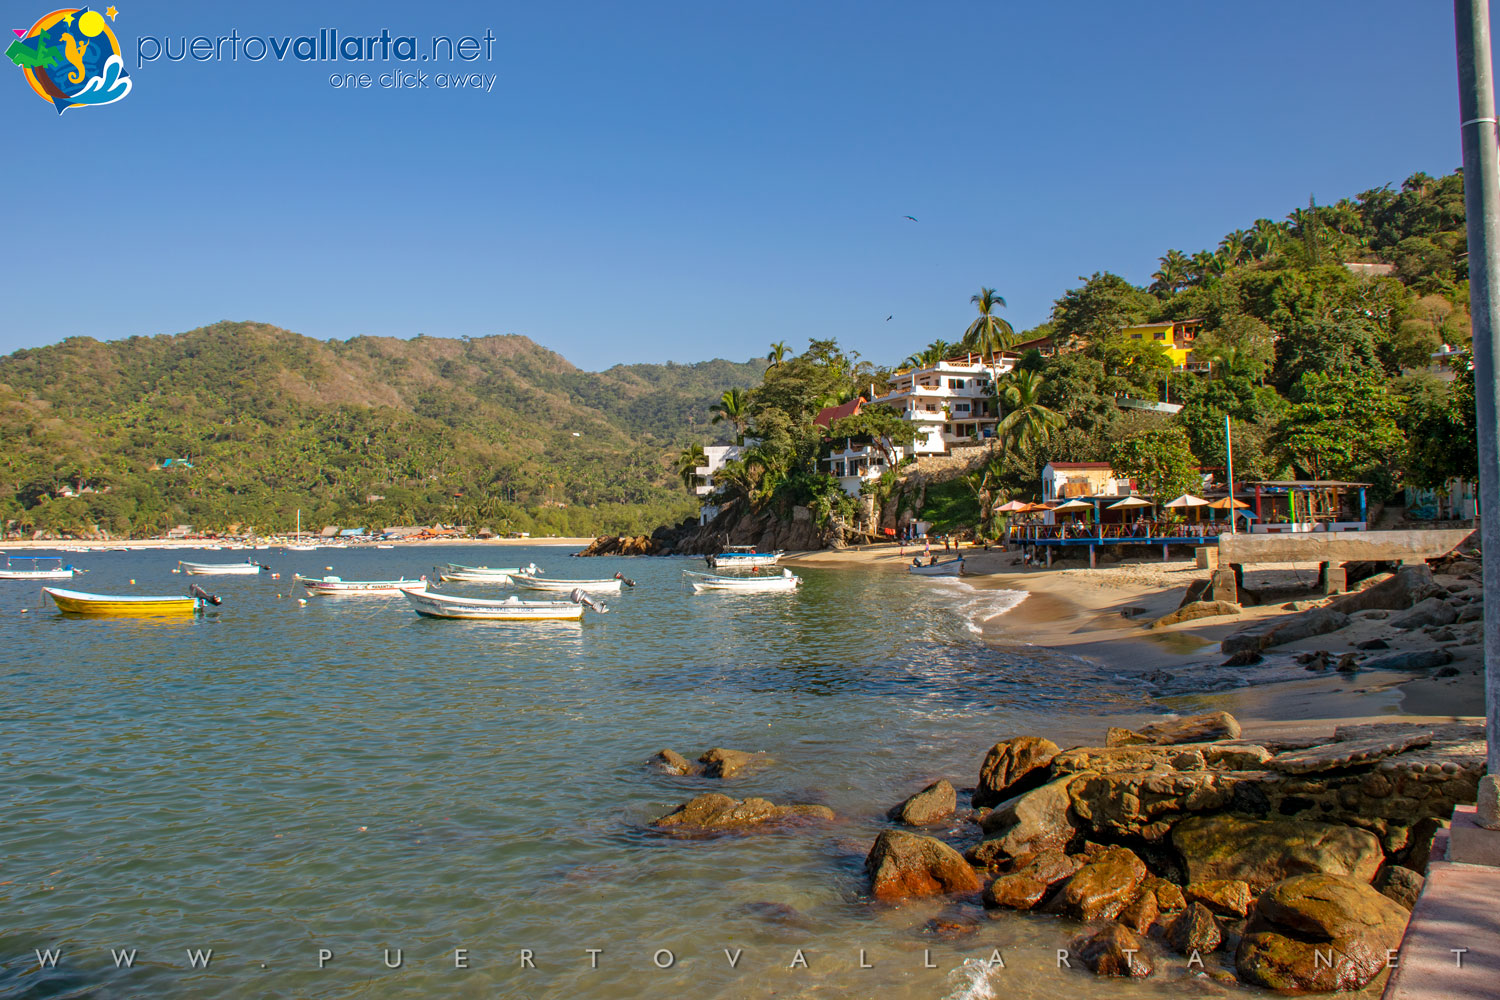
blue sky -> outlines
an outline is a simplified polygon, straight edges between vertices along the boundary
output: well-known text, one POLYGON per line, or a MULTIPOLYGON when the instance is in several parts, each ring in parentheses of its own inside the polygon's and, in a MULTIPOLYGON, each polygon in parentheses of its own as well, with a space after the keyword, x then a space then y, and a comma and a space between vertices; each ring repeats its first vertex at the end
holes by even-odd
POLYGON ((1235 228, 1424 172, 1444 174, 1460 164, 1451 6, 1403 1, 1070 3, 754 2, 446 3, 440 9, 383 2, 219 5, 113 0, 133 92, 120 104, 54 114, 7 61, 0 64, 0 113, 8 129, 9 239, 0 251, 0 351, 85 335, 103 339, 176 332, 224 319, 258 319, 315 337, 524 334, 589 370, 621 362, 761 357, 770 341, 832 337, 877 363, 892 363, 938 337, 955 340, 970 320, 969 297, 983 284, 999 289, 1018 330, 1037 324, 1078 276, 1108 269, 1145 283, 1165 249, 1201 250, 1235 228), (331 72, 455 69, 439 64, 136 62, 138 37, 226 36, 379 33, 496 35, 493 57, 459 67, 497 76, 492 91, 334 89, 331 72))

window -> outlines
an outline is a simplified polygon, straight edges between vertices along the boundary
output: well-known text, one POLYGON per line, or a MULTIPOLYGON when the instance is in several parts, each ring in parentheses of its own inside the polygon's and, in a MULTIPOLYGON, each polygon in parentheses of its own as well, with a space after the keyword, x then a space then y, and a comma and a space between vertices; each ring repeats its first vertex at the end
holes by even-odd
POLYGON ((1136 334, 1132 334, 1130 339, 1137 340, 1142 339, 1142 335, 1138 333, 1134 333, 1136 334))
POLYGON ((1158 332, 1154 334, 1154 340, 1165 340, 1167 336, 1166 332, 1158 332))

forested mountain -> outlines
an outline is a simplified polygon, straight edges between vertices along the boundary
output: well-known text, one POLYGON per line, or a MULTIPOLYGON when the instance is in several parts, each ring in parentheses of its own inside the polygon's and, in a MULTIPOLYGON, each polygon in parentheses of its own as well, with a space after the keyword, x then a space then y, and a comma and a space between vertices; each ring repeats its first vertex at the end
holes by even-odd
POLYGON ((638 529, 694 510, 667 462, 672 446, 719 435, 708 409, 727 389, 759 382, 765 361, 620 366, 598 373, 583 371, 524 337, 315 340, 263 324, 226 322, 186 333, 104 342, 82 337, 0 358, 0 514, 26 528, 79 531, 95 523, 114 533, 153 533, 178 522, 218 531, 235 522, 265 531, 286 530, 301 507, 305 524, 377 525, 454 521, 506 529, 569 533, 638 529))

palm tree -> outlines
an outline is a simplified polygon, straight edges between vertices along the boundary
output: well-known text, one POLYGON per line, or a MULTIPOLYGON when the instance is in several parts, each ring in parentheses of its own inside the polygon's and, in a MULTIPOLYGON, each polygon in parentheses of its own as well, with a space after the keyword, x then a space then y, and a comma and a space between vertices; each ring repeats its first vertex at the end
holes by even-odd
POLYGON ((996 433, 1001 440, 1022 449, 1045 445, 1052 431, 1065 425, 1064 417, 1040 403, 1041 389, 1045 380, 1034 371, 1017 371, 998 396, 1008 412, 997 426, 996 433))
POLYGON ((1179 250, 1171 249, 1163 257, 1159 258, 1160 266, 1159 270, 1153 274, 1153 283, 1148 290, 1158 295, 1172 295, 1189 284, 1189 276, 1192 266, 1190 259, 1179 250))
POLYGON ((1247 247, 1253 259, 1259 261, 1272 256, 1280 250, 1287 237, 1287 231, 1283 226, 1267 219, 1258 219, 1253 224, 1247 240, 1247 247))
POLYGON ((912 368, 919 368, 928 367, 945 359, 952 350, 954 346, 941 339, 938 339, 921 351, 908 357, 903 363, 903 367, 912 368))
POLYGON ((683 449, 676 460, 675 467, 685 487, 691 491, 698 485, 699 474, 696 470, 707 465, 707 459, 703 446, 697 442, 683 449))
POLYGON ((722 393, 720 401, 710 409, 715 414, 711 422, 716 424, 727 420, 734 426, 736 433, 736 444, 743 445, 745 427, 748 421, 748 393, 740 388, 732 388, 722 393))
POLYGON ((990 355, 1007 349, 1015 343, 1015 332, 1011 324, 994 313, 995 307, 1006 308, 1006 301, 991 288, 982 287, 980 293, 971 297, 971 302, 978 309, 979 315, 966 330, 961 345, 965 350, 972 350, 982 355, 990 355))
POLYGON ((779 366, 784 360, 788 353, 787 344, 783 341, 778 341, 771 344, 767 359, 773 367, 779 366))

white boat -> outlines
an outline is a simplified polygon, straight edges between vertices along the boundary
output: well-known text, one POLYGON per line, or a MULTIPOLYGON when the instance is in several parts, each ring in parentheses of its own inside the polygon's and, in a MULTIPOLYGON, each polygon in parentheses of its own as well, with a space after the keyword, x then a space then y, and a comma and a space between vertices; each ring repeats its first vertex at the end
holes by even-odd
POLYGON ((510 586, 514 576, 524 573, 534 575, 538 574, 542 571, 533 563, 525 567, 502 567, 470 566, 450 563, 435 567, 434 571, 440 581, 489 583, 500 586, 510 586))
POLYGON ((286 551, 308 552, 317 550, 320 546, 308 544, 289 544, 284 547, 286 551))
POLYGON ((251 559, 244 562, 230 563, 203 563, 184 561, 179 561, 179 565, 187 575, 254 575, 260 573, 265 567, 251 559))
POLYGON ((303 586, 311 596, 392 596, 398 593, 410 591, 426 591, 428 583, 424 576, 415 580, 406 579, 363 581, 347 581, 337 576, 327 576, 320 578, 310 578, 294 574, 294 582, 303 586))
POLYGON ((533 574, 523 573, 514 573, 511 577, 518 585, 526 589, 557 592, 580 590, 587 592, 620 592, 622 585, 634 586, 633 581, 628 580, 619 572, 613 578, 598 580, 543 579, 533 574))
POLYGON ((772 553, 760 553, 752 546, 728 546, 722 552, 706 557, 708 564, 716 569, 765 568, 776 565, 783 554, 782 549, 772 553))
POLYGON ((574 590, 568 601, 523 601, 515 597, 499 600, 470 598, 428 591, 401 591, 418 615, 434 618, 509 621, 581 620, 586 606, 600 613, 608 612, 606 606, 593 601, 580 590, 574 590))
POLYGON ((781 575, 750 575, 722 576, 684 571, 695 593, 714 592, 754 593, 771 592, 792 592, 803 582, 788 569, 783 569, 781 575))
POLYGON ((71 565, 64 566, 59 557, 19 557, 5 556, 5 568, 0 569, 0 581, 9 580, 56 580, 71 579, 78 571, 71 565))
POLYGON ((908 572, 915 575, 942 577, 963 575, 964 562, 963 556, 945 562, 922 564, 919 557, 908 568, 908 572))

